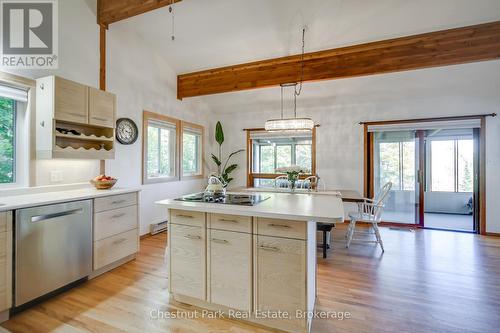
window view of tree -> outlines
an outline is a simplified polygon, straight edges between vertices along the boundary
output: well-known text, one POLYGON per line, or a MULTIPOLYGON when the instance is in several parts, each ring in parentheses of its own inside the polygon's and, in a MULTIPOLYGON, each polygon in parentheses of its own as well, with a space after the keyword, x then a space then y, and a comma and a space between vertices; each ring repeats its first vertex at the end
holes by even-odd
POLYGON ((274 146, 270 145, 265 145, 267 146, 260 146, 260 173, 274 173, 275 169, 274 162, 274 146))
POLYGON ((185 132, 183 134, 183 161, 182 159, 183 167, 183 175, 195 175, 200 173, 200 142, 201 144, 200 135, 191 133, 185 132))
POLYGON ((15 180, 14 170, 15 170, 14 156, 15 134, 15 128, 16 102, 11 99, 0 97, 0 183, 13 183, 15 180))
POLYGON ((458 170, 458 192, 473 192, 473 140, 458 140, 457 148, 458 150, 458 164, 457 162, 458 170))
POLYGON ((415 143, 412 141, 403 141, 401 142, 381 142, 379 145, 379 159, 380 163, 379 168, 379 172, 380 186, 381 186, 388 182, 392 182, 392 190, 399 190, 414 191, 415 187, 415 143))
POLYGON ((392 182, 392 189, 400 189, 400 147, 399 142, 382 142, 379 147, 379 151, 380 155, 379 159, 380 161, 380 182, 381 186, 388 182, 392 182))
POLYGON ((402 156, 402 180, 403 190, 409 190, 414 191, 415 189, 415 142, 401 142, 402 156))
POLYGON ((454 140, 435 140, 431 141, 431 191, 457 192, 473 192, 473 139, 464 139, 454 140))
POLYGON ((147 160, 147 172, 148 178, 165 177, 174 176, 175 170, 173 160, 175 152, 170 148, 175 146, 174 142, 175 140, 175 129, 166 128, 150 124, 148 125, 147 160))
POLYGON ((292 150, 291 145, 278 145, 276 148, 276 168, 288 167, 293 164, 292 163, 292 150))
POLYGON ((312 166, 312 158, 311 145, 300 144, 295 146, 296 164, 304 168, 304 169, 311 170, 312 166))

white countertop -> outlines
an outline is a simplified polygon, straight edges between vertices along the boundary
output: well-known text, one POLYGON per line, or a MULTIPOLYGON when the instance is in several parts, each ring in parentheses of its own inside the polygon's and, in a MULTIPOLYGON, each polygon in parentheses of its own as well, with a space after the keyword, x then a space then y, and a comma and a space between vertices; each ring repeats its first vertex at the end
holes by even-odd
POLYGON ((90 199, 100 197, 137 192, 139 191, 138 189, 124 188, 114 188, 107 190, 98 190, 92 187, 86 187, 86 188, 67 190, 62 190, 29 194, 25 194, 6 196, 0 196, 0 212, 23 208, 45 205, 71 201, 90 199))
MULTIPOLYGON (((155 203, 174 209, 180 209, 190 211, 198 211, 214 213, 263 217, 304 221, 327 222, 332 223, 343 222, 344 216, 344 211, 342 199, 334 195, 318 195, 303 193, 299 194, 283 193, 259 193, 270 198, 253 206, 243 206, 227 204, 196 202, 177 201, 172 199, 163 200, 155 203)), ((227 192, 233 194, 239 192, 227 192)))

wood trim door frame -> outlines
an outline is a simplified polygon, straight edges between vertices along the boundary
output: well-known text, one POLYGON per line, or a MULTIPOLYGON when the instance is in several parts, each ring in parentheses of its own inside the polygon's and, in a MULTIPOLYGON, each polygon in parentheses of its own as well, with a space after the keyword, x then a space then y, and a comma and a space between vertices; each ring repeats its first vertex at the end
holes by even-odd
MULTIPOLYGON (((479 138, 479 162, 478 183, 477 204, 479 209, 476 213, 479 219, 478 228, 475 232, 483 235, 487 235, 486 226, 486 181, 485 177, 486 173, 486 117, 490 116, 495 118, 496 113, 487 114, 460 116, 412 119, 394 120, 366 122, 359 123, 364 126, 364 178, 365 196, 371 196, 373 191, 373 136, 368 130, 368 125, 381 125, 405 123, 412 123, 457 120, 476 119, 480 119, 479 138)), ((418 210, 421 212, 419 220, 415 227, 424 227, 424 221, 420 220, 424 218, 424 196, 421 194, 420 199, 421 204, 418 210)), ((421 158, 420 165, 425 159, 425 149, 424 151, 424 158, 421 158)), ((422 193, 423 188, 418 190, 422 193)), ((424 146, 420 145, 419 150, 424 146)), ((423 180, 422 184, 425 184, 425 180, 423 180)))

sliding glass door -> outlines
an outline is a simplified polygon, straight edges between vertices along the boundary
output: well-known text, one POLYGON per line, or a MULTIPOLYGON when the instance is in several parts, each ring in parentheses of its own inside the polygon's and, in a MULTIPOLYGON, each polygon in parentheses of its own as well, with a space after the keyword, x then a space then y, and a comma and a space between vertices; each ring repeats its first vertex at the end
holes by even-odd
POLYGON ((383 186, 388 182, 392 183, 391 191, 382 216, 382 221, 389 222, 407 224, 420 224, 420 212, 419 208, 420 200, 420 189, 418 176, 421 172, 420 167, 420 152, 419 135, 418 131, 379 131, 372 133, 373 137, 372 143, 373 165, 373 194, 378 193, 383 186))

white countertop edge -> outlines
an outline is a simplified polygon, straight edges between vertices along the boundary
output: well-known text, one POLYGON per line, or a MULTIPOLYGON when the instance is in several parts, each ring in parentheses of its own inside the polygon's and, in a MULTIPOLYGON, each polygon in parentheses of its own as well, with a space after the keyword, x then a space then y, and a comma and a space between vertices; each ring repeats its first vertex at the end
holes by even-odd
POLYGON ((85 200, 116 195, 138 192, 142 190, 135 188, 114 188, 107 190, 98 190, 94 188, 81 188, 83 189, 68 190, 31 194, 27 194, 4 197, 0 197, 0 204, 6 204, 4 205, 0 205, 0 212, 2 212, 31 207, 41 206, 66 202, 85 200))
POLYGON ((172 199, 168 199, 164 200, 156 201, 155 204, 162 205, 170 209, 179 209, 189 211, 195 211, 212 213, 259 217, 291 220, 299 222, 312 221, 326 223, 343 223, 345 217, 341 216, 337 217, 325 216, 321 216, 306 214, 302 215, 298 214, 290 214, 278 212, 268 212, 260 210, 258 205, 254 206, 242 206, 226 204, 209 203, 201 202, 191 202, 179 201, 172 199))

